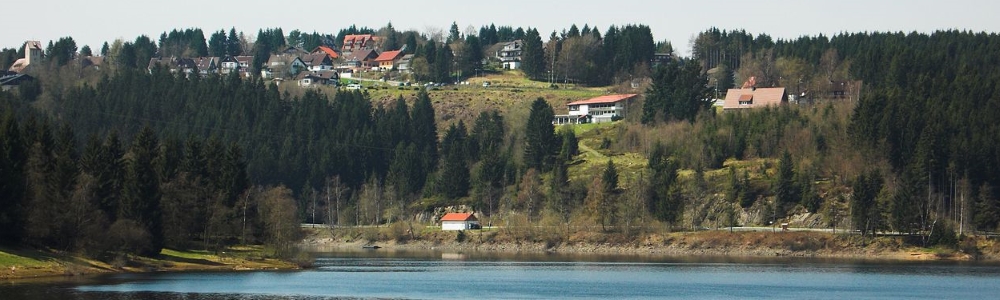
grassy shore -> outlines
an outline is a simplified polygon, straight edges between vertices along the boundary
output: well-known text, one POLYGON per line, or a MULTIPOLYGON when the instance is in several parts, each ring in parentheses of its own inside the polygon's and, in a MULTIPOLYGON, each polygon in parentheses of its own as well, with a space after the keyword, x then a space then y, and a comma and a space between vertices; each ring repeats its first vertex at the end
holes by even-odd
POLYGON ((819 232, 734 232, 725 231, 663 232, 650 231, 627 234, 618 232, 606 233, 596 230, 563 231, 554 233, 528 229, 510 230, 497 229, 464 231, 461 236, 455 231, 442 231, 438 228, 428 226, 411 235, 398 235, 398 230, 392 228, 336 229, 310 229, 303 243, 304 248, 323 250, 350 249, 372 244, 391 250, 492 251, 497 252, 607 254, 623 254, 680 256, 787 257, 806 257, 910 261, 923 260, 1000 261, 1000 248, 991 240, 983 238, 968 238, 956 247, 921 247, 901 237, 863 237, 856 235, 819 232))
POLYGON ((297 265, 287 261, 265 257, 263 248, 258 246, 234 247, 218 253, 205 251, 164 249, 158 257, 140 257, 136 256, 120 257, 108 262, 97 260, 76 254, 46 250, 0 248, 0 280, 5 280, 59 276, 69 276, 93 274, 131 272, 209 271, 245 270, 296 269, 297 265))

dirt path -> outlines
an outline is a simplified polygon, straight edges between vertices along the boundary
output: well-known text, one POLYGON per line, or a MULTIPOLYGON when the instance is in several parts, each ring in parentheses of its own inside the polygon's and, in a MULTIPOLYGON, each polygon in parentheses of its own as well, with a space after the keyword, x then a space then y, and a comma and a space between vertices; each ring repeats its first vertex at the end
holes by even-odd
POLYGON ((586 153, 591 156, 593 156, 597 158, 605 159, 608 157, 589 147, 584 143, 580 142, 582 143, 578 143, 581 152, 586 153))

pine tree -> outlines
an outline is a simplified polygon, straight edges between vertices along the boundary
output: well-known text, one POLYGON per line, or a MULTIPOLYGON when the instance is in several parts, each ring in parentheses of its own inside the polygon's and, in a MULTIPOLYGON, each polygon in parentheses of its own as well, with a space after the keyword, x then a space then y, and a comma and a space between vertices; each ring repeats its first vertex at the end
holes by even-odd
POLYGON ((146 255, 153 255, 158 254, 164 244, 160 206, 161 194, 159 188, 159 183, 153 163, 159 152, 159 143, 155 134, 148 125, 138 132, 129 149, 129 157, 126 169, 124 185, 123 202, 119 209, 119 219, 133 220, 142 226, 151 237, 151 244, 146 255))
POLYGON ((208 46, 210 55, 217 57, 225 56, 228 49, 227 45, 227 41, 225 31, 221 30, 213 33, 210 38, 208 42, 208 46))
POLYGON ((685 120, 693 122, 698 113, 711 107, 710 90, 707 86, 707 78, 696 63, 687 61, 674 61, 661 65, 654 73, 652 86, 645 93, 646 98, 642 110, 642 122, 647 125, 657 121, 685 120))
POLYGON ((4 195, 0 199, 0 244, 10 245, 20 242, 23 236, 25 183, 25 163, 27 159, 27 152, 20 127, 11 110, 7 110, 0 117, 0 195, 4 195))
POLYGON ((442 152, 443 156, 442 160, 441 175, 438 179, 439 189, 446 198, 451 199, 455 199, 467 196, 470 185, 469 177, 470 175, 466 154, 467 133, 464 123, 460 122, 457 126, 453 124, 449 127, 442 141, 442 152))
POLYGON ((529 29, 526 33, 523 41, 522 62, 521 66, 526 76, 532 79, 537 80, 545 78, 546 65, 546 60, 544 56, 544 49, 540 35, 536 29, 529 29))
POLYGON ((579 142, 573 130, 567 127, 564 131, 563 129, 560 135, 561 135, 562 139, 561 148, 559 154, 559 159, 565 162, 571 161, 574 156, 578 154, 579 142))
POLYGON ((786 150, 781 157, 779 162, 777 178, 774 184, 774 190, 776 197, 777 204, 781 209, 778 214, 783 214, 784 212, 785 206, 797 202, 798 197, 794 180, 795 176, 794 167, 790 153, 786 150))
POLYGON ((854 181, 852 185, 853 194, 851 200, 851 220, 854 227, 864 235, 875 230, 874 224, 879 213, 876 209, 877 205, 876 200, 882 189, 883 181, 882 176, 878 170, 874 170, 865 174, 859 175, 854 181))
POLYGON ((226 42, 227 42, 226 53, 231 56, 236 56, 243 55, 242 43, 239 36, 237 36, 234 26, 229 32, 226 42))
POLYGON ((552 160, 557 151, 557 147, 552 121, 554 114, 552 107, 542 98, 538 98, 532 104, 529 117, 526 123, 525 131, 524 162, 527 168, 533 168, 545 171, 551 166, 552 160))
POLYGON ((669 223, 674 223, 680 220, 684 210, 684 203, 681 197, 679 184, 677 184, 677 173, 678 167, 676 163, 665 146, 658 141, 653 147, 648 158, 648 166, 651 178, 646 197, 647 201, 646 205, 653 217, 661 221, 669 223))
POLYGON ((439 157, 438 152, 438 138, 437 129, 435 121, 435 112, 428 94, 426 90, 422 89, 418 93, 416 102, 413 106, 411 115, 412 125, 412 130, 411 137, 416 147, 422 158, 422 174, 417 174, 414 178, 418 187, 422 188, 426 179, 426 174, 436 169, 439 157))

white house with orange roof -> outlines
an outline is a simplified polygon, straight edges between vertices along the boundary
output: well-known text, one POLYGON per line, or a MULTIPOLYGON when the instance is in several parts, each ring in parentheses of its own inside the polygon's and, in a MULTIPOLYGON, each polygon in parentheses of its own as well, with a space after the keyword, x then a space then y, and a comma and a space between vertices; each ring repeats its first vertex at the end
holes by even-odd
POLYGON ((635 98, 638 94, 617 94, 613 95, 607 95, 579 101, 568 103, 568 115, 554 115, 553 124, 559 125, 564 124, 595 123, 610 122, 616 118, 624 117, 626 113, 626 109, 628 102, 635 98))
POLYGON ((398 50, 393 51, 386 51, 381 53, 375 60, 381 70, 385 71, 393 69, 402 52, 402 51, 398 50))
POLYGON ((471 213, 447 213, 440 219, 442 230, 465 230, 481 228, 478 219, 471 213))

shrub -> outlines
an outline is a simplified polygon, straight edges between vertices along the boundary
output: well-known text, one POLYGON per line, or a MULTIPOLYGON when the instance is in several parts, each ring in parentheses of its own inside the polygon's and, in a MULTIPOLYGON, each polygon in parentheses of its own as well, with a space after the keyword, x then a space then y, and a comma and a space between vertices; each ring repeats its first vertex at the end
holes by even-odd
POLYGON ((158 253, 150 253, 152 248, 151 237, 149 233, 141 225, 134 221, 126 219, 121 219, 112 224, 108 231, 108 240, 111 245, 118 245, 116 250, 123 253, 131 254, 154 255, 158 253))
POLYGON ((937 245, 941 246, 945 246, 954 248, 958 246, 958 240, 954 230, 950 224, 946 222, 941 222, 934 225, 928 238, 928 242, 929 246, 937 245))

